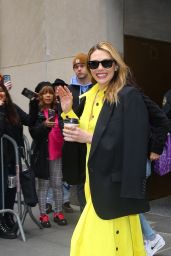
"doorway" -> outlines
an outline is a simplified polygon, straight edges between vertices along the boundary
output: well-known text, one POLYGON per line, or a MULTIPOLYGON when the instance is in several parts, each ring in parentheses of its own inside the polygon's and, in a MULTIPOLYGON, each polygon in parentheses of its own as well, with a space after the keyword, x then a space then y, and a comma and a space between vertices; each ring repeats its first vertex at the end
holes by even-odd
MULTIPOLYGON (((125 61, 130 68, 134 75, 137 83, 143 90, 145 94, 149 96, 153 100, 161 107, 164 94, 171 88, 171 43, 154 40, 135 37, 134 36, 124 35, 124 57, 125 61)), ((171 195, 171 173, 161 177, 153 172, 151 176, 148 181, 148 190, 150 199, 155 199, 166 196, 171 195)))
POLYGON ((125 61, 129 66, 133 72, 134 75, 139 86, 143 89, 146 94, 161 106, 163 97, 167 90, 171 89, 171 43, 147 39, 140 38, 126 35, 124 38, 124 55, 125 61))

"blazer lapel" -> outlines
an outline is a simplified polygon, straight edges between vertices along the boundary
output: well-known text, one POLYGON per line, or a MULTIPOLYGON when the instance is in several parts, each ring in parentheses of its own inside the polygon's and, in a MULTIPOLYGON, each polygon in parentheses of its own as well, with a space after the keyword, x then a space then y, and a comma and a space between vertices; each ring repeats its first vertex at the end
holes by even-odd
POLYGON ((92 156, 96 149, 101 137, 105 130, 112 114, 115 107, 115 104, 111 104, 109 103, 105 100, 104 104, 98 118, 94 132, 93 139, 92 138, 92 143, 90 152, 89 159, 90 160, 92 156))

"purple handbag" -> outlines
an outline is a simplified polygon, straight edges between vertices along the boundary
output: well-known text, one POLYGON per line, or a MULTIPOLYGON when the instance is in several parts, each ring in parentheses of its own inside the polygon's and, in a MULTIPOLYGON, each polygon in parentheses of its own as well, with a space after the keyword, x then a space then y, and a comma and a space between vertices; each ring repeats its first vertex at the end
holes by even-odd
POLYGON ((161 176, 162 176, 170 172, 171 172, 171 134, 169 133, 168 133, 164 148, 162 154, 161 154, 159 159, 154 161, 154 171, 161 176))

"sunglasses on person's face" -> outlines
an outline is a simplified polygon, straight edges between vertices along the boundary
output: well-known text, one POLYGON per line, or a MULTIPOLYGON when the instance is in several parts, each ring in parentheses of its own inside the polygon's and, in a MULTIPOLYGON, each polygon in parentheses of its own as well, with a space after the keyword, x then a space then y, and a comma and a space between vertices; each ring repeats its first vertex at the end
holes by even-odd
POLYGON ((97 69, 98 68, 100 63, 101 63, 101 65, 105 68, 111 68, 113 64, 113 63, 117 63, 113 60, 111 59, 105 59, 101 61, 93 60, 95 61, 88 61, 88 65, 90 69, 97 69))

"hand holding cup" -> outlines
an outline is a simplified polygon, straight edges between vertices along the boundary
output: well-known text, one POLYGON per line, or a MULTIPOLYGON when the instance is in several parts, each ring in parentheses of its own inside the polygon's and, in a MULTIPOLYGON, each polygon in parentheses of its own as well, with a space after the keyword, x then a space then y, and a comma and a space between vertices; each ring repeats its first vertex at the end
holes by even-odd
POLYGON ((64 122, 64 128, 63 130, 64 140, 70 142, 88 143, 91 143, 92 139, 92 134, 80 128, 79 127, 79 120, 74 118, 69 118, 71 119, 65 119, 64 122))

